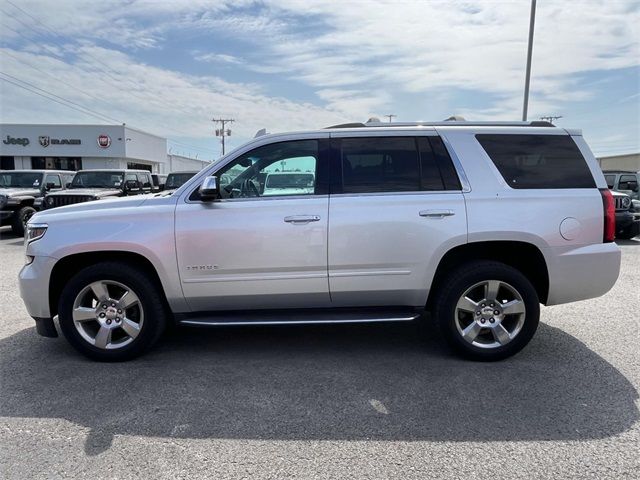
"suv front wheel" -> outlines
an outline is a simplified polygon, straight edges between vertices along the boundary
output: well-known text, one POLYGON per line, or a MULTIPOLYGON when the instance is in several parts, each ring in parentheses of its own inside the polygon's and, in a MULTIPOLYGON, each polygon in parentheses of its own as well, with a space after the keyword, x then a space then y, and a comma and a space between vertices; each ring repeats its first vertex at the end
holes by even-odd
POLYGON ((539 321, 539 301, 537 293, 530 281, 517 269, 501 263, 489 261, 480 261, 462 266, 454 271, 445 278, 437 293, 434 309, 434 315, 444 336, 453 349, 467 357, 475 360, 488 361, 500 360, 515 354, 527 345, 536 331, 539 321))
POLYGON ((163 298, 158 294, 159 289, 148 277, 145 273, 126 264, 118 262, 103 262, 85 268, 72 277, 62 291, 59 304, 59 323, 63 334, 74 348, 91 359, 102 361, 122 361, 131 359, 143 353, 156 342, 164 330, 166 322, 166 314, 163 298))

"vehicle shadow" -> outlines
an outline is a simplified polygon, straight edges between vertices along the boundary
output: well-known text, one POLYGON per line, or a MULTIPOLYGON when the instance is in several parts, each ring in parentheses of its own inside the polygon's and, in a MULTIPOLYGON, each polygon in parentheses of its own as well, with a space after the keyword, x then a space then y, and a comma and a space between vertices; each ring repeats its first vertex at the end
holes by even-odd
POLYGON ((626 239, 615 239, 616 243, 620 246, 640 246, 640 237, 634 237, 634 239, 624 240, 626 239))
POLYGON ((431 326, 401 325, 286 327, 202 330, 177 329, 148 355, 129 363, 105 364, 91 362, 74 353, 63 339, 43 339, 30 328, 0 341, 2 380, 0 415, 7 417, 62 418, 90 429, 84 450, 92 456, 109 449, 114 435, 123 434, 166 437, 296 440, 508 441, 593 439, 611 436, 629 429, 640 418, 635 402, 639 396, 630 382, 616 369, 575 338, 558 329, 542 324, 532 344, 516 357, 497 363, 477 363, 458 359, 447 352, 431 326))

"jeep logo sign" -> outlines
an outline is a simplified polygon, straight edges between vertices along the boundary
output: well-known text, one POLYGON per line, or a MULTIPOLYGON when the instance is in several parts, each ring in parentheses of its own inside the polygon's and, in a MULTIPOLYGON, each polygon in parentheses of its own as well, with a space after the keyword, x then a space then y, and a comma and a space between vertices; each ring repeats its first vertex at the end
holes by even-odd
POLYGON ((28 138, 17 138, 7 135, 7 138, 2 142, 7 145, 12 144, 21 145, 24 147, 29 146, 30 142, 28 138))
POLYGON ((111 144, 111 139, 108 135, 104 134, 100 134, 97 139, 98 145, 101 148, 108 148, 111 144))

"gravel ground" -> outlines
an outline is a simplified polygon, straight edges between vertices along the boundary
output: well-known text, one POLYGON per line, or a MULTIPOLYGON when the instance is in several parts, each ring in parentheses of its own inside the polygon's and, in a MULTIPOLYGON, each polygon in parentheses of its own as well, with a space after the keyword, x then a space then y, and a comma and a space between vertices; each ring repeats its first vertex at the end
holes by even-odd
POLYGON ((95 364, 77 355, 64 340, 38 337, 19 297, 16 278, 23 261, 22 241, 3 228, 0 232, 0 472, 1 478, 272 478, 327 479, 523 478, 640 479, 640 430, 638 400, 640 381, 640 240, 621 242, 623 265, 619 283, 605 297, 568 305, 543 308, 540 329, 531 344, 517 356, 501 363, 483 364, 458 360, 446 350, 432 327, 414 325, 315 327, 286 327, 173 331, 146 357, 124 364, 95 364))

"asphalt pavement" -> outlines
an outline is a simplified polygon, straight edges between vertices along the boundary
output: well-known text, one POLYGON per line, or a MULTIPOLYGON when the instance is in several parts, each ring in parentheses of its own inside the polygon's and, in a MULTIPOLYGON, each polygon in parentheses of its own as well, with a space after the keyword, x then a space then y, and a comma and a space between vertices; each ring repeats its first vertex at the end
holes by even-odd
POLYGON ((431 324, 195 329, 172 330, 153 351, 138 360, 120 364, 97 364, 79 356, 62 338, 50 339, 38 336, 18 294, 17 275, 24 260, 22 239, 1 228, 0 239, 0 478, 67 478, 352 479, 565 478, 640 479, 640 422, 638 393, 640 379, 640 240, 622 241, 622 274, 613 290, 601 298, 567 305, 543 308, 541 326, 531 344, 517 356, 499 363, 474 363, 456 358, 445 347, 431 324))

